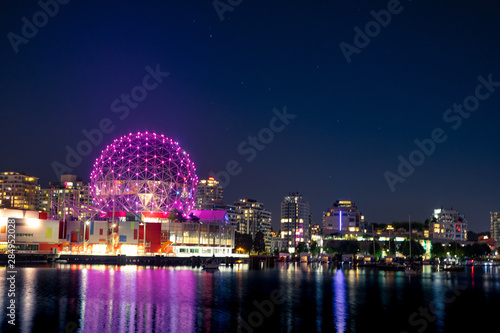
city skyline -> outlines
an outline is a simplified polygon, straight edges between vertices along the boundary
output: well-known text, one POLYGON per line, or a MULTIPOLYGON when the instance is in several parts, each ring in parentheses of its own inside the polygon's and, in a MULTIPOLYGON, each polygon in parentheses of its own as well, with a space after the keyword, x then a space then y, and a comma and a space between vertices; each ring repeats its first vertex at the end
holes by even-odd
POLYGON ((427 4, 404 1, 372 3, 242 3, 228 11, 219 11, 211 4, 161 3, 87 4, 60 1, 55 9, 33 3, 2 3, 0 30, 5 37, 0 45, 2 98, 0 104, 5 142, 0 149, 0 171, 24 172, 40 178, 40 186, 59 180, 56 170, 77 174, 87 181, 98 154, 117 137, 145 130, 160 132, 177 141, 191 156, 201 180, 213 174, 227 175, 223 192, 228 204, 240 197, 255 198, 273 213, 273 227, 278 228, 281 198, 289 192, 299 192, 310 201, 313 223, 321 223, 322 213, 341 197, 355 201, 368 222, 383 223, 408 220, 423 221, 437 208, 455 209, 465 214, 471 230, 479 232, 490 229, 490 212, 499 211, 498 141, 500 67, 498 61, 500 32, 496 28, 498 4, 458 2, 453 5, 442 2, 427 4))
MULTIPOLYGON (((300 223, 304 225, 304 235, 308 234, 308 230, 315 224, 321 225, 325 234, 330 234, 343 231, 367 233, 366 226, 372 223, 383 224, 389 225, 394 222, 400 223, 405 221, 399 221, 395 220, 382 222, 375 222, 365 221, 364 215, 359 211, 354 202, 342 198, 334 202, 332 206, 322 214, 322 220, 317 224, 309 213, 309 204, 306 198, 297 192, 289 192, 283 199, 279 218, 270 216, 271 222, 270 226, 273 231, 282 231, 295 230, 296 226, 283 228, 289 222, 299 223, 297 219, 299 215, 293 216, 287 211, 291 208, 293 212, 297 204, 295 200, 300 199, 300 203, 306 204, 307 209, 300 208, 302 219, 300 223), (345 209, 348 212, 356 212, 352 214, 345 213, 340 215, 345 216, 344 227, 342 227, 342 217, 333 211, 345 209), (295 202, 293 207, 288 207, 284 202, 295 202), (332 224, 334 216, 337 216, 335 224, 332 224), (293 218, 284 222, 283 218, 288 219, 293 218), (351 215, 351 222, 347 217, 351 215), (284 208, 284 203, 287 208, 284 208)), ((75 188, 87 187, 87 192, 80 192, 83 199, 82 203, 92 206, 92 196, 90 193, 90 183, 83 182, 81 177, 77 175, 66 174, 61 176, 60 182, 49 182, 47 186, 43 186, 37 183, 38 178, 31 175, 10 171, 12 172, 0 172, 0 207, 13 207, 22 208, 15 205, 2 205, 2 195, 9 195, 9 192, 2 192, 2 184, 4 188, 6 183, 2 183, 1 175, 5 178, 3 182, 10 177, 15 178, 22 177, 30 180, 25 182, 28 186, 37 187, 39 190, 37 197, 40 197, 38 210, 48 212, 47 207, 48 203, 47 198, 56 194, 51 194, 54 187, 63 189, 72 193, 75 188)), ((256 199, 243 196, 234 201, 234 204, 223 201, 223 190, 218 181, 212 177, 208 179, 200 179, 198 185, 198 189, 193 201, 196 200, 196 204, 191 211, 203 209, 208 210, 226 210, 231 220, 231 214, 243 214, 244 208, 239 207, 239 212, 233 210, 247 200, 258 203, 256 199)), ((465 214, 452 208, 443 207, 434 209, 434 213, 429 218, 436 217, 436 211, 452 211, 465 219, 465 214)), ((464 231, 487 232, 487 230, 472 230, 466 225, 464 231)), ((30 196, 18 198, 20 202, 28 201, 30 196)), ((242 233, 248 233, 247 227, 243 227, 242 233)), ((34 206, 27 208, 27 205, 24 209, 37 210, 34 206)), ((74 199, 75 201, 80 202, 80 199, 74 199)), ((100 206, 93 204, 94 208, 100 206)), ((493 230, 492 223, 489 228, 493 230)), ((265 203, 259 203, 259 205, 265 205, 265 203)), ((422 223, 423 221, 412 221, 422 223)), ((15 180, 16 183, 22 180, 15 180)), ((55 200, 60 202, 60 198, 55 200)), ((241 228, 238 224, 237 229, 241 228)), ((494 212, 490 212, 490 216, 494 212)))

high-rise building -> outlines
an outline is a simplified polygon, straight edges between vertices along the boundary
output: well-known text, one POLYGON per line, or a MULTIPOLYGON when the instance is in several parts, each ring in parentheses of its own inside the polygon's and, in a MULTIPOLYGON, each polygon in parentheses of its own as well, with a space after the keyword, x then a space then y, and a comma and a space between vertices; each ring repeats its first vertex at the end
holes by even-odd
POLYGON ((14 208, 30 210, 37 210, 39 203, 40 187, 38 183, 38 178, 30 176, 24 173, 12 172, 2 172, 0 175, 0 207, 9 208, 14 208))
POLYGON ((207 180, 200 180, 197 187, 196 201, 194 209, 201 210, 226 210, 232 226, 234 227, 234 230, 239 231, 240 224, 242 220, 243 215, 238 211, 234 205, 228 205, 223 202, 223 189, 219 182, 212 177, 207 180))
POLYGON ((435 209, 433 216, 433 222, 431 222, 430 229, 431 238, 440 239, 459 241, 467 241, 467 227, 468 229, 467 221, 463 214, 455 210, 435 209))
POLYGON ((202 207, 205 205, 209 205, 215 202, 221 202, 223 197, 223 191, 222 187, 219 182, 212 177, 207 180, 200 180, 197 187, 196 201, 195 205, 195 209, 207 209, 202 207))
POLYGON ((251 234, 254 239, 257 232, 261 231, 264 235, 266 246, 266 250, 269 250, 271 245, 271 212, 267 211, 262 203, 256 201, 256 200, 248 198, 242 198, 234 203, 237 212, 241 213, 241 222, 239 223, 238 232, 249 234, 251 234))
POLYGON ((500 244, 500 212, 490 212, 491 222, 491 237, 496 243, 500 244))
POLYGON ((75 175, 61 175, 61 179, 60 182, 50 182, 49 187, 41 190, 39 205, 40 210, 48 213, 48 214, 56 219, 61 219, 65 216, 72 216, 78 218, 90 215, 87 213, 79 213, 83 216, 76 216, 78 213, 73 211, 72 205, 65 205, 66 198, 76 203, 92 206, 92 200, 89 192, 90 188, 89 184, 82 181, 83 180, 75 175))
POLYGON ((281 236, 285 241, 289 248, 296 248, 300 242, 308 242, 310 239, 310 206, 306 199, 298 193, 290 193, 289 195, 284 197, 281 206, 281 236))
POLYGON ((360 231, 360 225, 364 222, 364 218, 353 201, 349 200, 338 200, 324 213, 323 220, 323 230, 324 234, 343 233, 355 233, 360 231))
POLYGON ((229 219, 234 230, 240 232, 239 229, 242 223, 243 219, 243 214, 234 205, 230 205, 226 204, 221 200, 215 200, 210 203, 204 203, 199 206, 199 210, 225 210, 227 213, 229 219))

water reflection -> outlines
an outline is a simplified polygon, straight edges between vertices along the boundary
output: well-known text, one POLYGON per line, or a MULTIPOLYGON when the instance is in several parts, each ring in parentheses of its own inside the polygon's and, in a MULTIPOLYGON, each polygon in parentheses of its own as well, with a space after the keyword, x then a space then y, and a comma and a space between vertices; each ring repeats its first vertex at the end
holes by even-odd
POLYGON ((29 319, 33 317, 36 300, 35 297, 36 275, 36 268, 27 268, 25 273, 23 277, 24 281, 25 288, 22 290, 19 303, 21 306, 19 313, 22 320, 27 322, 29 324, 24 327, 23 331, 28 332, 32 332, 32 323, 29 319))
MULTIPOLYGON (((385 331, 414 331, 425 328, 427 332, 452 331, 463 319, 465 310, 469 317, 494 317, 494 309, 500 308, 500 275, 498 267, 478 267, 457 273, 425 270, 422 277, 405 277, 403 272, 384 272, 371 268, 347 268, 339 269, 335 266, 316 264, 281 264, 274 269, 262 270, 248 270, 247 266, 223 267, 219 271, 211 272, 186 267, 168 268, 63 265, 31 268, 19 268, 17 283, 19 322, 14 331, 23 332, 39 331, 54 332, 217 332, 252 332, 268 331, 295 332, 299 331, 336 332, 366 331, 383 325, 385 331), (269 306, 272 293, 278 289, 284 302, 269 306), (427 320, 420 313, 420 308, 431 310, 432 320, 427 320), (263 304, 267 304, 265 310, 258 306, 263 304)), ((5 282, 0 284, 0 305, 4 307, 8 300, 5 282)), ((11 331, 4 316, 0 316, 0 331, 11 331)), ((5 280, 5 269, 0 271, 0 279, 5 280)))
POLYGON ((335 273, 334 280, 334 307, 334 317, 335 327, 337 332, 346 332, 346 323, 348 315, 347 310, 347 298, 346 285, 344 273, 342 269, 338 269, 335 273))

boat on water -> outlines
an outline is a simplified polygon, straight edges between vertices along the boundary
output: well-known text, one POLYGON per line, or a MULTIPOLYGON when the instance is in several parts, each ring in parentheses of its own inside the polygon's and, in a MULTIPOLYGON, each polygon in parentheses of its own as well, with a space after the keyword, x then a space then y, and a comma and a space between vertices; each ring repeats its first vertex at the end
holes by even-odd
POLYGON ((376 264, 375 267, 381 270, 390 271, 404 271, 406 266, 404 264, 396 263, 383 263, 381 264, 376 264))
POLYGON ((406 276, 421 276, 422 274, 422 266, 418 264, 413 263, 407 266, 406 266, 404 271, 406 276))
POLYGON ((218 269, 220 264, 218 260, 216 259, 210 259, 206 261, 203 263, 202 268, 206 270, 216 270, 218 269))

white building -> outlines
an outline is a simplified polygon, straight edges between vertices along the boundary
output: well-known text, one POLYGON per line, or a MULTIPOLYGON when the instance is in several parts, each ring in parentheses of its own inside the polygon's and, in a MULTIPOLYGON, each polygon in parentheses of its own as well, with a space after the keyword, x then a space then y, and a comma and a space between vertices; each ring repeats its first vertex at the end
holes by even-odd
POLYGON ((433 216, 433 222, 431 222, 430 229, 431 238, 435 239, 439 239, 459 241, 467 241, 467 231, 468 227, 467 222, 463 214, 455 210, 435 209, 433 216))
POLYGON ((197 186, 197 192, 196 196, 195 209, 207 209, 207 205, 210 205, 214 203, 222 202, 223 196, 223 191, 222 187, 219 182, 210 176, 208 180, 200 180, 197 186))
POLYGON ((500 212, 490 212, 491 222, 491 236, 497 244, 500 244, 500 212))
POLYGON ((41 217, 39 212, 35 210, 10 209, 4 208, 0 210, 0 253, 6 252, 8 245, 8 235, 14 235, 15 238, 10 237, 10 239, 15 239, 15 247, 18 252, 23 252, 50 253, 59 248, 59 221, 55 220, 48 220, 41 217), (9 232, 10 229, 14 232, 9 232))
POLYGON ((321 232, 320 226, 317 224, 311 226, 311 243, 314 242, 316 242, 318 246, 322 248, 323 246, 323 235, 321 232))
POLYGON ((0 175, 0 207, 11 208, 15 208, 27 210, 37 210, 39 203, 40 187, 38 184, 38 178, 30 176, 24 173, 12 172, 2 172, 0 175))
POLYGON ((306 243, 310 241, 310 221, 311 223, 310 206, 306 199, 298 193, 290 193, 289 195, 284 197, 281 206, 281 238, 285 240, 285 242, 289 248, 296 248, 301 241, 306 243))
POLYGON ((266 250, 269 250, 271 246, 271 212, 267 211, 262 203, 256 201, 256 200, 248 198, 242 198, 234 204, 237 212, 241 214, 241 221, 237 230, 242 233, 251 234, 253 239, 258 231, 261 231, 264 235, 266 250))
POLYGON ((284 249, 288 249, 288 244, 281 236, 281 235, 278 231, 274 231, 272 232, 271 233, 271 239, 270 252, 272 253, 276 251, 276 250, 280 252, 284 250, 284 249))
POLYGON ((324 213, 323 220, 323 234, 344 233, 356 233, 360 231, 360 227, 364 222, 364 218, 353 201, 349 200, 338 200, 324 213))

